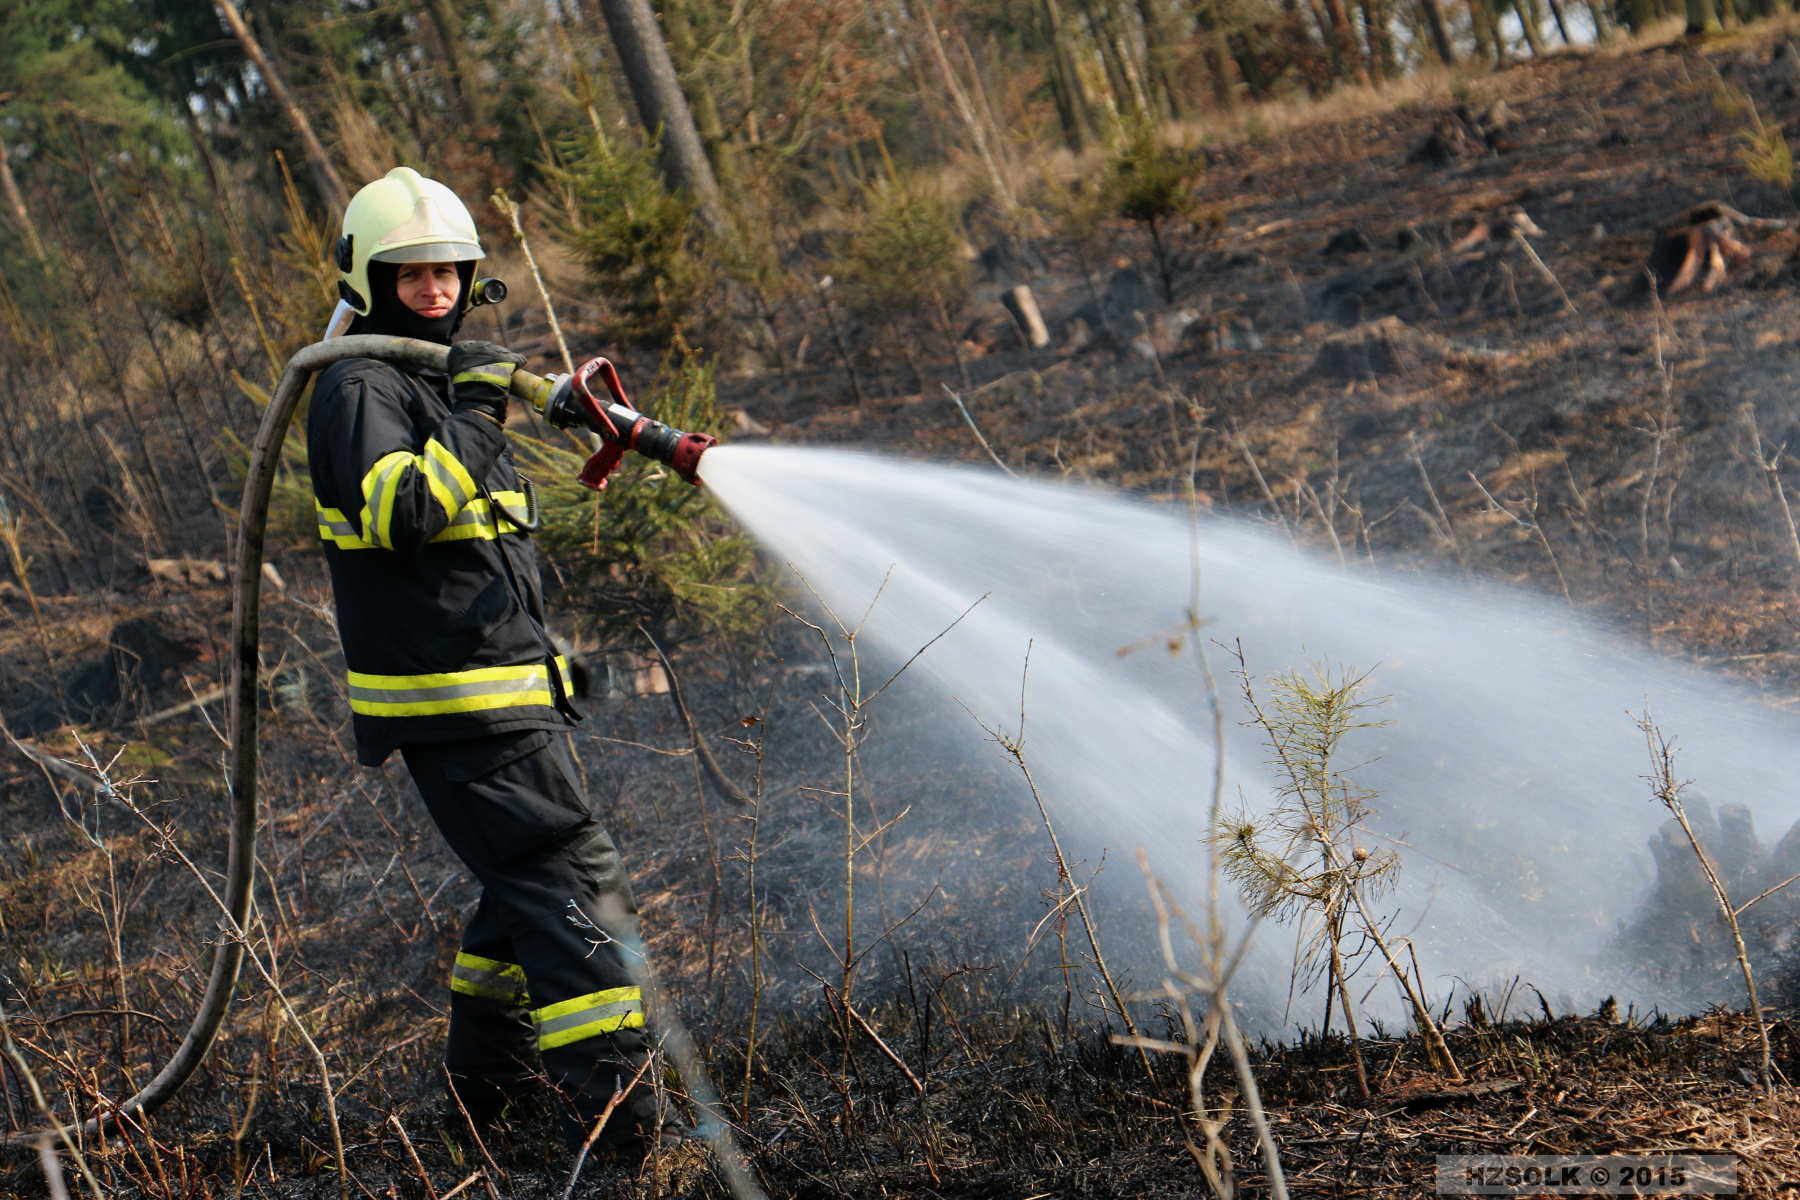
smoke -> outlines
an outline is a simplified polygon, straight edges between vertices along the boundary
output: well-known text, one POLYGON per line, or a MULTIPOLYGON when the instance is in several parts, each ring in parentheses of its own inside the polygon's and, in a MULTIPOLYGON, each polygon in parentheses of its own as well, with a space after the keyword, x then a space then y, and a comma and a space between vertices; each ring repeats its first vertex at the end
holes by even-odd
MULTIPOLYGON (((1649 1004, 1711 1000, 1655 994, 1608 946, 1655 880, 1646 842, 1663 815, 1648 799, 1644 742, 1628 714, 1646 705, 1684 748, 1679 766, 1715 800, 1750 804, 1766 839, 1800 817, 1800 724, 1737 685, 1641 652, 1542 596, 1361 565, 1346 571, 1257 524, 1203 514, 1199 523, 1200 610, 1212 640, 1241 644, 1256 675, 1323 660, 1370 671, 1388 726, 1354 733, 1347 749, 1358 782, 1378 790, 1376 831, 1400 848, 1405 866, 1397 893, 1382 905, 1415 940, 1427 985, 1442 997, 1453 982, 1487 988, 1519 976, 1564 1005, 1591 1004, 1607 993, 1649 1004)), ((1029 653, 1025 754, 1064 837, 1092 864, 1107 854, 1113 902, 1148 908, 1129 856, 1140 847, 1196 913, 1206 889, 1205 823, 1216 751, 1194 652, 1170 653, 1167 634, 1181 632, 1193 589, 1195 540, 1187 514, 1102 490, 867 454, 810 448, 724 447, 707 453, 704 481, 775 562, 789 564, 840 617, 853 624, 882 592, 862 634, 897 664, 981 602, 910 669, 951 740, 940 751, 991 767, 994 751, 977 724, 1017 728, 1022 673, 1029 653)), ((1211 648, 1227 707, 1227 807, 1267 805, 1271 780, 1220 650, 1211 648)), ((1288 989, 1294 932, 1265 926, 1237 992, 1276 1021, 1288 989)))

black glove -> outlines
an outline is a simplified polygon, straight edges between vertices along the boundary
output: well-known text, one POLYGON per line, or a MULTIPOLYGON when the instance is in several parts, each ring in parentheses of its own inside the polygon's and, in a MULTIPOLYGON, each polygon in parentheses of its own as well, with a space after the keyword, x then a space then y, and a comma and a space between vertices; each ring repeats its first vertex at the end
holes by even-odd
POLYGON ((499 424, 505 422, 510 384, 514 370, 526 361, 524 356, 492 342, 472 340, 455 343, 449 352, 448 369, 451 379, 452 412, 477 411, 499 424))

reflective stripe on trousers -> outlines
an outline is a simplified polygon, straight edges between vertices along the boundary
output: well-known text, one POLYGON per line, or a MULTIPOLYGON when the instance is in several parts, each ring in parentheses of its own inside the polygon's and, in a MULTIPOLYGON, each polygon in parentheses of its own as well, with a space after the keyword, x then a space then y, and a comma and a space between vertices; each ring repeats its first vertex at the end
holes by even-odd
POLYGON ((523 1007, 530 1003, 523 966, 458 951, 452 973, 451 987, 454 992, 499 1002, 516 1007, 523 1007))
MULTIPOLYGON (((366 716, 401 717, 482 711, 515 706, 553 706, 554 700, 548 669, 542 662, 528 665, 478 668, 465 671, 422 675, 383 675, 348 671, 348 691, 352 711, 366 716)), ((556 663, 566 694, 572 687, 566 658, 557 656, 556 663)))
POLYGON ((539 1051, 552 1049, 597 1036, 643 1027, 644 1019, 641 989, 631 986, 599 991, 553 1004, 532 1012, 531 1017, 537 1028, 539 1051))

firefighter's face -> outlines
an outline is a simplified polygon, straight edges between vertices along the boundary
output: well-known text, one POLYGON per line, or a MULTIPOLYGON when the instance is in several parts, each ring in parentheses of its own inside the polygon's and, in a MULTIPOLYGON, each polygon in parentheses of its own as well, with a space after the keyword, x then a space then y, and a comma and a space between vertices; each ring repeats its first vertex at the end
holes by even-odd
POLYGON ((401 263, 397 277, 397 294, 402 303, 415 312, 427 318, 437 318, 449 313, 459 298, 461 282, 455 263, 450 262, 428 263, 401 263))

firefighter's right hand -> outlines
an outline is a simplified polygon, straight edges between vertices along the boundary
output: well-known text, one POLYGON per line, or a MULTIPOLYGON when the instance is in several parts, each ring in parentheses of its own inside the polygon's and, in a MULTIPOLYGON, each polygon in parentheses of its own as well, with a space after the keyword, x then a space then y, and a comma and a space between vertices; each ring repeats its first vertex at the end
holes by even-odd
POLYGON ((504 424, 508 399, 508 390, 514 370, 526 361, 525 356, 492 342, 473 340, 455 343, 450 350, 447 367, 451 377, 452 412, 476 411, 499 424, 504 424))

